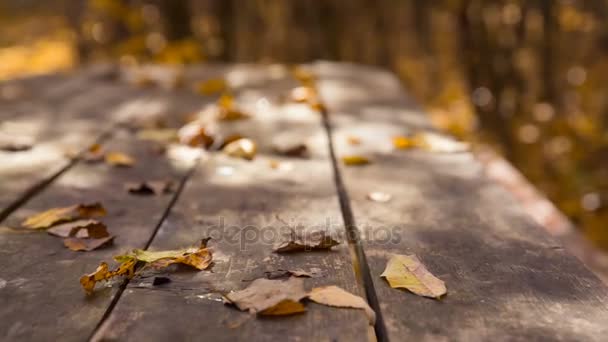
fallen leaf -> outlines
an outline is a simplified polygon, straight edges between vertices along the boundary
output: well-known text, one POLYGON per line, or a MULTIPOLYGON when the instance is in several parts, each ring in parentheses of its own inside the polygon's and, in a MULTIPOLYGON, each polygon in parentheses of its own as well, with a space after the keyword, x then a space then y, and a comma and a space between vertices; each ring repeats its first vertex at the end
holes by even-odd
POLYGON ((277 253, 283 253, 307 251, 318 250, 328 250, 340 243, 337 241, 323 231, 316 231, 301 235, 292 232, 290 240, 282 243, 273 251, 277 253))
POLYGON ((228 301, 233 304, 239 309, 243 311, 248 311, 253 314, 268 315, 287 315, 305 312, 305 307, 300 301, 307 296, 303 284, 303 280, 299 278, 290 278, 284 281, 278 280, 270 280, 262 278, 254 281, 246 288, 243 290, 229 293, 225 296, 228 301))
POLYGON ((136 135, 137 139, 141 140, 150 141, 154 141, 162 144, 166 144, 178 141, 178 135, 176 129, 165 128, 167 129, 147 129, 139 130, 136 135))
POLYGON ((328 286, 313 288, 308 295, 308 299, 316 303, 336 307, 342 307, 359 309, 363 309, 366 313, 369 319, 370 325, 374 325, 376 317, 375 313, 363 298, 350 293, 340 287, 331 285, 333 286, 328 286))
POLYGON ((106 211, 101 204, 97 203, 92 204, 83 204, 60 208, 54 208, 34 215, 26 219, 22 224, 23 228, 36 229, 44 229, 60 223, 73 221, 78 219, 100 217, 105 215, 106 211))
POLYGON ((308 149, 306 144, 300 143, 297 144, 283 147, 279 146, 274 146, 274 149, 276 153, 284 156, 295 157, 307 157, 309 153, 308 154, 308 149))
POLYGON ((231 143, 240 139, 244 138, 245 137, 239 134, 232 134, 221 138, 221 142, 220 149, 222 149, 227 145, 231 143))
POLYGON ((292 76, 302 84, 305 85, 314 85, 316 81, 316 77, 315 76, 311 71, 299 66, 295 66, 291 71, 292 76))
POLYGON ((107 245, 113 241, 114 236, 109 236, 101 238, 68 238, 64 239, 64 245, 68 248, 73 251, 91 251, 99 248, 103 246, 107 245))
POLYGON ((251 140, 246 138, 242 138, 232 142, 226 145, 223 150, 226 154, 232 157, 247 159, 248 160, 252 160, 255 156, 257 152, 257 147, 255 143, 251 140))
POLYGON ((402 136, 397 136, 392 139, 393 146, 397 149, 407 149, 411 148, 416 147, 416 143, 415 143, 414 139, 408 137, 402 136))
POLYGON ((228 88, 228 84, 224 79, 220 78, 214 78, 203 81, 199 82, 196 86, 196 91, 200 94, 209 96, 215 94, 225 92, 228 88))
POLYGON ((345 165, 352 166, 356 166, 365 165, 370 163, 369 159, 365 157, 356 155, 352 155, 350 156, 346 156, 342 157, 342 160, 345 165))
POLYGON ((467 143, 457 141, 449 137, 440 134, 429 132, 416 133, 413 138, 416 142, 416 145, 429 151, 443 153, 451 153, 464 152, 470 150, 470 145, 467 143))
POLYGON ((104 157, 105 152, 103 150, 102 146, 99 144, 92 144, 82 156, 82 160, 89 163, 101 161, 104 157))
POLYGON ((236 109, 232 109, 220 108, 218 111, 217 115, 217 119, 221 121, 232 121, 248 119, 250 118, 250 115, 246 113, 236 109))
POLYGON ((202 239, 200 245, 201 246, 177 250, 157 251, 149 251, 138 249, 133 250, 130 254, 116 256, 115 260, 122 262, 131 259, 145 262, 156 268, 163 268, 173 264, 183 264, 191 266, 201 270, 207 269, 212 264, 212 252, 207 247, 207 241, 210 239, 202 239))
POLYGON ((316 91, 311 87, 305 86, 301 86, 295 88, 290 91, 289 98, 293 101, 299 103, 307 103, 313 101, 316 97, 316 91))
POLYGON ((194 121, 185 125, 178 130, 179 143, 187 145, 191 147, 197 147, 201 146, 207 148, 213 144, 214 140, 212 135, 208 133, 203 123, 198 121, 194 121))
POLYGON ((433 298, 439 298, 448 292, 444 282, 432 275, 420 261, 416 255, 394 255, 388 262, 386 268, 380 277, 384 277, 392 288, 404 288, 418 295, 433 298))
POLYGON ((103 262, 97 267, 96 271, 90 274, 83 275, 80 279, 81 286, 82 286, 85 292, 89 295, 93 293, 96 283, 100 281, 106 281, 112 278, 120 276, 125 276, 129 278, 133 277, 134 273, 134 268, 137 260, 133 259, 123 261, 116 270, 110 271, 107 263, 103 262))
POLYGON ((110 236, 104 223, 94 220, 76 220, 78 221, 69 222, 57 225, 47 229, 47 233, 55 236, 62 237, 94 238, 102 238, 110 236))
POLYGON ((307 277, 309 278, 313 276, 309 273, 305 271, 301 270, 285 270, 279 269, 277 270, 264 272, 265 277, 268 279, 278 279, 285 278, 293 276, 294 277, 307 277))
POLYGON ((145 181, 143 182, 129 182, 125 184, 125 188, 129 193, 139 195, 161 195, 172 191, 173 181, 145 181))
POLYGON ((107 164, 114 166, 123 167, 129 167, 133 165, 134 165, 135 161, 132 157, 126 154, 119 152, 108 152, 105 156, 105 160, 107 164))
POLYGON ((347 136, 346 139, 347 143, 351 145, 360 145, 361 143, 361 139, 355 136, 347 136))
POLYGON ((367 199, 371 200, 371 201, 383 203, 390 201, 392 199, 392 195, 382 192, 371 192, 367 194, 367 199))

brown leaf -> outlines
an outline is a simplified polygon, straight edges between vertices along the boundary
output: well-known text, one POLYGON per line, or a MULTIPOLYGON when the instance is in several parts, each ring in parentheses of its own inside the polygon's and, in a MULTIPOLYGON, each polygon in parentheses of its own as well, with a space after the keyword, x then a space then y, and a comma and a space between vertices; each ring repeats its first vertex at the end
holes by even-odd
POLYGON ((126 154, 119 152, 108 152, 105 156, 105 162, 110 165, 114 166, 123 167, 130 167, 134 165, 135 161, 132 157, 126 154))
POLYGON ((366 313, 372 326, 375 322, 375 313, 363 298, 352 294, 337 286, 325 286, 323 287, 313 288, 307 296, 310 300, 320 304, 337 307, 342 307, 359 309, 363 309, 366 313))
POLYGON ((22 223, 22 227, 32 229, 44 229, 60 223, 72 221, 79 219, 86 218, 100 217, 105 215, 106 211, 101 204, 97 203, 91 204, 83 204, 60 208, 53 208, 29 217, 22 223))
POLYGON ((309 153, 308 149, 306 144, 299 143, 291 146, 287 146, 283 147, 277 146, 274 147, 275 152, 281 155, 292 157, 307 157, 309 153))
POLYGON ((351 155, 349 156, 343 156, 342 159, 343 163, 348 166, 358 166, 365 165, 370 163, 369 159, 365 157, 356 155, 351 155))
POLYGON ((240 310, 263 315, 287 315, 299 313, 306 311, 304 305, 300 302, 306 295, 304 288, 302 279, 298 278, 290 278, 284 281, 278 280, 270 280, 262 278, 254 281, 244 290, 228 293, 225 297, 240 310))
POLYGON ((306 251, 319 250, 328 250, 339 244, 339 243, 330 236, 326 235, 325 231, 315 231, 303 235, 299 235, 292 232, 290 240, 282 243, 273 251, 277 253, 285 253, 306 251))
POLYGON ((213 136, 206 129, 204 124, 198 121, 194 121, 185 125, 178 130, 179 143, 187 145, 191 147, 203 147, 208 148, 213 144, 214 140, 213 136))
POLYGON ((64 239, 64 245, 68 248, 73 251, 91 251, 99 248, 103 246, 107 245, 113 241, 114 236, 109 236, 101 238, 68 238, 64 239))
POLYGON ((444 282, 432 275, 420 261, 416 255, 394 255, 388 262, 386 268, 380 277, 384 277, 392 288, 404 288, 418 295, 433 298, 439 298, 447 293, 447 290, 444 282))
POLYGON ((257 152, 257 147, 254 141, 249 139, 243 138, 232 142, 225 146, 223 150, 226 154, 232 157, 238 158, 242 158, 248 160, 253 160, 257 152))
POLYGON ((139 195, 161 195, 172 191, 173 181, 145 181, 143 182, 129 182, 125 184, 125 188, 129 193, 139 195))
POLYGON ((62 237, 94 238, 102 238, 107 237, 110 235, 107 230, 107 227, 103 223, 96 220, 78 220, 76 221, 60 224, 47 229, 47 233, 55 236, 62 237))
POLYGON ((250 115, 246 113, 236 109, 219 108, 217 114, 217 119, 221 121, 234 121, 248 119, 250 118, 250 115))
POLYGON ((285 270, 279 269, 277 270, 264 272, 265 277, 268 279, 278 279, 285 278, 293 276, 294 277, 305 277, 309 278, 313 276, 309 273, 305 271, 301 270, 285 270))

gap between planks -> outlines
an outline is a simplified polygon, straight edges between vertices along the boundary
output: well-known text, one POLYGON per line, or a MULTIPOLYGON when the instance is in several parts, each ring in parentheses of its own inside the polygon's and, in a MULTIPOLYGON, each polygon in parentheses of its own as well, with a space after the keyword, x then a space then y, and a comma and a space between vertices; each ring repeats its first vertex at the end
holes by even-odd
POLYGON ((365 253, 362 245, 360 236, 351 207, 349 195, 344 185, 338 164, 333 143, 332 128, 327 108, 323 106, 321 109, 322 123, 327 137, 329 154, 334 176, 334 180, 344 223, 344 227, 351 255, 355 276, 358 282, 359 286, 363 288, 367 301, 376 314, 376 321, 374 327, 375 336, 377 341, 382 342, 388 341, 388 337, 381 310, 365 253))
MULTIPOLYGON (((174 194, 155 227, 153 232, 148 240, 147 240, 143 250, 147 250, 149 248, 165 220, 169 215, 173 207, 179 198, 187 182, 197 169, 204 158, 204 156, 199 156, 197 160, 193 164, 180 181, 178 188, 174 194)), ((130 279, 126 278, 120 285, 117 292, 112 299, 109 305, 88 339, 88 341, 96 341, 95 337, 105 322, 110 316, 130 282, 130 279)))
MULTIPOLYGON (((79 162, 88 150, 90 145, 88 145, 82 149, 63 167, 53 174, 28 188, 21 196, 0 211, 0 224, 15 211, 27 203, 31 199, 50 185, 63 174, 66 172, 79 162)), ((110 138, 115 129, 121 125, 117 123, 103 132, 91 143, 94 144, 101 144, 110 138)))

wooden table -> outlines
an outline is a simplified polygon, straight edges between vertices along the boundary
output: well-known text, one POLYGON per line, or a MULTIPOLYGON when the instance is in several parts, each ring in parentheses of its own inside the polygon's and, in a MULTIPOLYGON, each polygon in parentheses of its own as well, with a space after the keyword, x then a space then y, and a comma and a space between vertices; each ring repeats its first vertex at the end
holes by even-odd
MULTIPOLYGON (((70 74, 44 76, 8 82, 0 86, 0 133, 35 136, 34 148, 20 152, 0 152, 0 237, 0 339, 6 341, 80 341, 85 340, 182 341, 285 340, 295 341, 424 340, 527 340, 604 341, 608 335, 608 291, 601 281, 543 231, 504 189, 484 175, 484 169, 471 153, 435 153, 418 149, 395 151, 390 143, 393 136, 432 129, 426 116, 407 98, 394 76, 384 71, 362 66, 320 62, 309 66, 318 78, 317 85, 328 111, 325 117, 307 106, 284 101, 286 94, 299 84, 284 67, 251 65, 189 67, 183 74, 183 87, 137 86, 120 78, 115 69, 95 67, 70 74), (217 100, 217 95, 202 96, 190 90, 195 81, 224 77, 233 89, 239 106, 254 115, 251 119, 227 124, 229 132, 239 132, 257 142, 259 151, 254 161, 231 158, 220 152, 208 152, 199 159, 173 158, 158 154, 151 142, 141 140, 123 124, 161 118, 168 127, 180 127, 188 115, 217 100), (306 288, 333 284, 366 298, 379 317, 372 328, 362 310, 332 308, 310 303, 305 314, 272 319, 255 317, 220 303, 216 293, 242 289, 269 270, 294 269, 314 270, 318 275, 305 280, 306 288), (162 286, 150 286, 149 279, 137 279, 98 289, 93 296, 85 296, 77 279, 94 270, 101 261, 134 248, 156 250, 186 247, 211 234, 214 253, 213 271, 194 272, 179 270, 167 273, 172 281, 162 286), (42 232, 27 233, 15 229, 25 217, 48 208, 100 201, 109 212, 103 220, 117 237, 112 246, 85 253, 66 250, 60 240, 42 232), (447 297, 434 301, 391 288, 380 276, 391 254, 416 254, 448 287, 447 297), (272 252, 272 244, 292 226, 323 228, 340 237, 342 242, 333 252, 280 255, 272 252), (96 141, 107 149, 126 152, 137 160, 131 169, 86 163, 66 157, 66 151, 82 151, 96 141), (178 186, 175 192, 160 196, 132 196, 123 191, 124 182, 171 178, 178 186), (286 142, 305 142, 311 155, 307 159, 278 156, 272 146, 286 142), (344 166, 339 159, 346 154, 367 155, 373 163, 358 167, 344 166), (374 191, 392 194, 392 201, 380 203, 367 200, 367 194, 374 191), (352 135, 362 140, 357 146, 347 142, 352 135)), ((144 74, 153 79, 171 79, 171 69, 152 67, 144 74)))

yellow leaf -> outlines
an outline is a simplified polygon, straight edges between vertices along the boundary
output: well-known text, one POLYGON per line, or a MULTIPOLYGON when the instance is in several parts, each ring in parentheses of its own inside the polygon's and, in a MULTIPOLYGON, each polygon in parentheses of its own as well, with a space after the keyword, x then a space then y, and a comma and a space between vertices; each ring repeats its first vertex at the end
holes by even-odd
POLYGON ((130 156, 126 154, 119 152, 110 152, 106 154, 105 159, 106 163, 110 165, 122 167, 128 167, 132 166, 135 162, 135 160, 130 156))
POLYGON ((201 122, 197 121, 193 121, 185 125, 179 129, 178 133, 179 143, 187 145, 191 147, 199 147, 197 146, 209 147, 213 144, 214 140, 213 136, 207 132, 207 130, 201 122))
POLYGON ((439 298, 448 292, 444 282, 432 275, 420 261, 416 255, 393 255, 389 261, 381 277, 384 277, 392 288, 404 288, 418 295, 433 298, 439 298))
POLYGON ((224 79, 218 78, 213 79, 209 79, 201 82, 196 85, 197 92, 203 95, 212 95, 217 93, 221 93, 227 91, 228 87, 227 83, 224 79))
POLYGON ((352 166, 356 166, 365 165, 370 163, 369 159, 365 157, 356 155, 349 155, 351 156, 346 156, 342 157, 342 160, 345 165, 352 166))
POLYGON ((36 229, 44 229, 60 223, 72 221, 79 219, 86 218, 100 217, 105 215, 106 211, 100 203, 94 203, 93 204, 75 205, 67 207, 50 209, 27 218, 22 224, 23 228, 36 229))
POLYGON ((432 152, 445 153, 454 153, 468 151, 470 147, 468 143, 460 142, 453 139, 449 137, 443 135, 430 132, 421 132, 414 135, 412 139, 413 139, 415 146, 425 149, 432 152))
POLYGON ((375 322, 375 313, 363 298, 352 294, 337 286, 325 286, 321 287, 313 288, 308 295, 308 298, 313 301, 320 304, 337 307, 344 307, 348 308, 363 309, 366 313, 372 326, 375 322))
POLYGON ((221 109, 232 109, 234 106, 234 98, 231 94, 227 93, 225 93, 218 99, 217 104, 221 109))
POLYGON ((163 268, 173 264, 183 264, 191 266, 201 270, 207 269, 212 264, 212 253, 206 246, 208 239, 203 239, 199 247, 194 247, 178 250, 156 251, 147 251, 139 249, 135 249, 131 254, 115 256, 115 260, 123 262, 122 261, 133 259, 151 264, 151 266, 158 268, 163 268))
POLYGON ((393 146, 397 149, 407 149, 416 147, 415 141, 412 139, 408 137, 402 136, 398 136, 393 138, 392 143, 393 141, 393 146))
POLYGON ((246 138, 242 138, 232 142, 226 145, 223 150, 226 154, 232 157, 241 158, 249 160, 253 160, 257 152, 257 147, 255 143, 251 140, 246 138))
POLYGON ((134 273, 134 268, 137 261, 136 259, 128 259, 123 261, 115 271, 110 271, 107 263, 103 262, 98 267, 95 272, 90 274, 84 275, 80 278, 80 283, 84 290, 88 295, 92 294, 94 289, 97 282, 110 280, 112 278, 120 276, 125 276, 129 278, 133 277, 134 273))
POLYGON ((219 108, 217 119, 221 121, 234 121, 238 120, 249 119, 250 115, 241 111, 234 109, 219 108))

